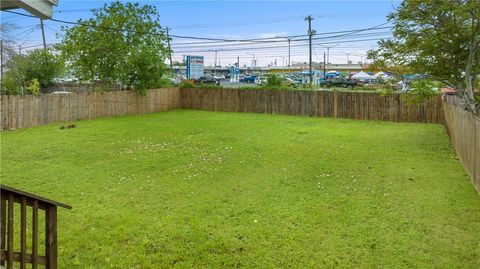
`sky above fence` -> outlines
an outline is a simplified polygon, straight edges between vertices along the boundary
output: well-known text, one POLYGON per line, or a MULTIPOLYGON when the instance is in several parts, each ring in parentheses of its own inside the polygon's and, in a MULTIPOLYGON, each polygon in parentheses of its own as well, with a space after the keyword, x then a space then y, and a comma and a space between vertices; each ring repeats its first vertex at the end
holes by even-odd
MULTIPOLYGON (((399 5, 399 1, 388 0, 384 1, 376 1, 137 1, 143 4, 148 4, 156 6, 161 16, 161 25, 171 28, 171 33, 177 35, 219 38, 261 38, 292 35, 305 35, 307 31, 307 23, 303 18, 310 13, 314 18, 312 28, 320 33, 341 31, 373 27, 386 23, 386 16, 399 5)), ((390 29, 379 29, 362 35, 348 35, 341 38, 334 38, 314 44, 314 61, 322 62, 325 46, 334 46, 330 50, 330 61, 336 63, 346 63, 347 58, 354 62, 364 59, 366 51, 376 46, 376 41, 381 38, 389 38, 390 29)), ((248 49, 222 48, 217 52, 220 64, 225 65, 235 62, 238 55, 242 64, 250 64, 253 54, 256 53, 257 65, 266 65, 277 59, 280 63, 287 54, 287 46, 271 49, 248 46, 248 49)), ((19 27, 9 35, 23 51, 36 47, 41 47, 42 41, 38 19, 2 12, 2 23, 12 23, 19 27)), ((54 8, 53 18, 61 20, 76 21, 81 18, 85 19, 91 17, 90 10, 99 8, 109 1, 82 1, 60 0, 58 6, 54 8)), ((182 61, 184 54, 204 55, 207 64, 213 63, 215 45, 196 50, 181 44, 190 40, 174 38, 172 43, 174 48, 174 60, 182 61)), ((61 37, 61 23, 46 20, 45 25, 47 43, 52 44, 59 41, 61 37)), ((291 47, 292 61, 308 61, 308 48, 304 42, 291 47)))

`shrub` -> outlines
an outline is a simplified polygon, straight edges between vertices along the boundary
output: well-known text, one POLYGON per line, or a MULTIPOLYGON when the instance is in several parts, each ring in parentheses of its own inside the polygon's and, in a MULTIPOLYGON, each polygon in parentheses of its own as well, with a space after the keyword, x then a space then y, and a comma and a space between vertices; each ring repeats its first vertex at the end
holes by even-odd
POLYGON ((269 74, 271 75, 267 75, 267 77, 266 86, 273 87, 277 87, 281 86, 282 82, 282 80, 279 76, 274 74, 269 74))
POLYGON ((426 79, 422 79, 420 80, 414 81, 411 86, 412 90, 411 91, 407 93, 402 95, 402 99, 404 99, 405 100, 407 104, 421 103, 425 100, 430 98, 438 94, 437 92, 438 88, 440 85, 439 83, 431 80, 426 79))
POLYGON ((194 80, 184 80, 178 84, 178 87, 181 88, 195 88, 196 86, 194 82, 192 81, 194 80))
POLYGON ((40 90, 40 85, 39 81, 35 78, 30 81, 26 88, 27 92, 28 92, 34 95, 38 95, 40 90))
POLYGON ((17 82, 10 72, 6 72, 4 75, 2 89, 2 94, 10 95, 14 95, 22 93, 21 92, 21 87, 17 82))
POLYGON ((379 92, 382 97, 392 96, 395 93, 394 89, 390 88, 382 88, 384 89, 380 89, 379 92))

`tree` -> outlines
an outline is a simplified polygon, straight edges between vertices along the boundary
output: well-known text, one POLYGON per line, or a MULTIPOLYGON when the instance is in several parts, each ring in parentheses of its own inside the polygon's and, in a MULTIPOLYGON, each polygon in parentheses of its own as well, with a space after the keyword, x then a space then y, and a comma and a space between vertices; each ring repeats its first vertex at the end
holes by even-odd
POLYGON ((46 51, 42 49, 30 50, 26 55, 18 54, 13 54, 6 64, 6 71, 4 74, 4 90, 6 94, 20 94, 27 90, 27 92, 34 94, 38 93, 38 90, 34 91, 30 91, 27 89, 34 89, 28 86, 35 82, 40 88, 44 88, 51 84, 54 78, 60 76, 63 72, 64 68, 63 64, 57 55, 56 55, 49 50, 46 51))
POLYGON ((480 105, 474 101, 474 87, 477 82, 480 71, 480 1, 476 0, 404 0, 396 10, 388 16, 388 20, 394 24, 392 40, 380 40, 378 50, 370 51, 368 56, 377 65, 383 67, 407 67, 407 70, 421 74, 444 83, 454 88, 463 102, 465 109, 477 114, 480 109, 480 105))
POLYGON ((44 88, 48 86, 52 83, 53 79, 62 75, 64 71, 64 64, 60 57, 52 51, 48 49, 47 50, 41 49, 35 49, 30 51, 29 51, 26 57, 25 80, 29 82, 34 79, 37 79, 40 85, 40 87, 44 88))
POLYGON ((160 27, 159 15, 155 7, 147 5, 141 6, 137 3, 122 3, 117 1, 104 5, 102 9, 92 10, 94 17, 87 20, 80 19, 76 26, 70 28, 62 27, 65 34, 61 43, 58 47, 67 63, 76 75, 88 80, 96 79, 109 82, 119 82, 138 91, 142 91, 149 87, 153 87, 162 82, 161 78, 167 71, 165 60, 169 52, 166 42, 167 41, 164 30, 160 27))

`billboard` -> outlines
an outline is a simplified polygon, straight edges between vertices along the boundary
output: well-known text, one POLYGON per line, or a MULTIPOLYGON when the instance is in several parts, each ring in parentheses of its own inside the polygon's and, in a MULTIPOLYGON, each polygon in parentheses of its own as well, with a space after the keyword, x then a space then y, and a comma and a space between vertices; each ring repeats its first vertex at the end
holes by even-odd
POLYGON ((202 56, 192 56, 188 55, 187 57, 186 55, 186 78, 189 79, 193 79, 198 78, 204 76, 204 57, 202 56))

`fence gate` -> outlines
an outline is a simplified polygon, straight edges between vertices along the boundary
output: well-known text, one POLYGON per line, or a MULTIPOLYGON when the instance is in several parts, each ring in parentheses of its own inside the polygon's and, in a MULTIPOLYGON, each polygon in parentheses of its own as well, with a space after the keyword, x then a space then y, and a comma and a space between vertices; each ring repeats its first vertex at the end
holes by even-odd
POLYGON ((71 209, 71 206, 41 197, 19 190, 4 185, 0 185, 1 193, 1 221, 0 264, 8 269, 14 268, 27 268, 26 263, 31 264, 31 269, 36 269, 38 265, 43 265, 49 269, 53 269, 57 268, 57 207, 59 206, 64 208, 71 209), (39 253, 39 215, 40 211, 44 216, 44 232, 45 236, 44 245, 44 253, 39 253), (28 242, 31 244, 31 253, 27 253, 27 222, 31 223, 31 235, 28 242), (31 215, 31 221, 27 221, 27 208, 31 215), (19 210, 20 216, 17 215, 19 210))

